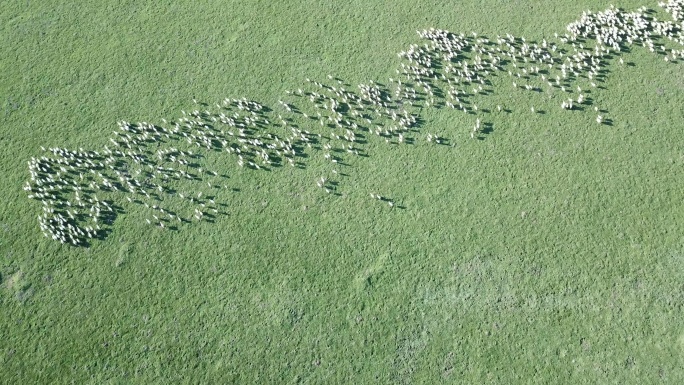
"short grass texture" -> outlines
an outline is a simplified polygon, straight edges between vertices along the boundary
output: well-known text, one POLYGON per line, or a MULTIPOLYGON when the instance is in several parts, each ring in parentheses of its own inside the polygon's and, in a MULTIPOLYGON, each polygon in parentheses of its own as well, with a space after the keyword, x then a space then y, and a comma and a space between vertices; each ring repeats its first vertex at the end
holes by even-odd
MULTIPOLYGON (((557 104, 516 92, 500 96, 512 113, 492 117, 493 129, 482 141, 469 139, 470 122, 451 110, 425 111, 423 130, 447 137, 454 146, 439 146, 422 141, 399 147, 377 141, 367 144, 368 158, 353 158, 338 188, 342 196, 327 195, 314 185, 326 166, 312 159, 303 170, 283 167, 266 173, 238 168, 233 159, 226 161, 228 214, 209 222, 167 231, 146 225, 138 206, 125 207, 108 238, 86 248, 65 246, 42 237, 36 219, 41 207, 20 189, 28 178, 27 159, 40 154, 39 146, 101 149, 119 120, 160 122, 193 108, 192 98, 208 103, 243 96, 275 107, 286 89, 296 89, 306 77, 322 80, 330 73, 352 84, 389 78, 399 63, 396 54, 418 40, 414 30, 434 27, 489 36, 508 33, 537 40, 552 37, 585 10, 603 10, 610 3, 592 0, 562 2, 481 0, 443 1, 255 1, 5 1, 0 7, 0 147, 0 196, 0 383, 52 383, 357 383, 684 383, 684 220, 684 68, 637 48, 625 56, 635 66, 611 67, 605 89, 592 93, 613 119, 613 126, 597 125, 593 114, 562 111, 557 104), (369 192, 393 198, 398 208, 370 198, 369 192), (529 113, 531 102, 548 111, 545 115, 529 113)), ((615 4, 628 10, 657 4, 648 0, 622 0, 615 4)))

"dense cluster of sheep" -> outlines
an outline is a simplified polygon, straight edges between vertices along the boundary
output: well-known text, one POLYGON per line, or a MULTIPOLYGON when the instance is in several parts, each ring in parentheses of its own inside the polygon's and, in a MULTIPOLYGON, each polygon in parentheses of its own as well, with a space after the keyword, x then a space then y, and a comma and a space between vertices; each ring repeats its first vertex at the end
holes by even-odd
POLYGON ((44 212, 38 217, 40 226, 46 236, 58 241, 75 245, 86 245, 89 239, 102 237, 105 233, 104 225, 109 225, 120 210, 119 201, 122 196, 128 203, 144 205, 152 213, 146 222, 167 229, 175 222, 179 223, 204 220, 220 212, 211 192, 222 187, 222 179, 218 172, 203 169, 199 164, 204 152, 219 151, 237 157, 237 165, 257 169, 271 166, 285 159, 293 166, 296 152, 292 139, 284 140, 273 134, 261 132, 270 123, 263 114, 263 108, 260 104, 242 99, 227 99, 217 106, 217 111, 193 110, 165 127, 145 122, 133 123, 122 121, 118 123, 118 129, 101 151, 74 151, 58 148, 42 149, 51 155, 29 160, 30 180, 24 188, 29 194, 29 198, 41 200, 44 212), (178 191, 171 187, 171 181, 195 181, 194 185, 184 192, 178 191), (186 210, 189 203, 192 210, 186 210))
MULTIPOLYGON (((492 40, 472 34, 473 37, 437 29, 418 31, 419 35, 430 43, 421 45, 414 44, 398 55, 406 61, 397 72, 401 77, 395 81, 395 97, 414 100, 423 97, 425 106, 442 106, 459 110, 474 115, 481 115, 495 109, 478 106, 479 96, 495 95, 491 75, 502 72, 510 76, 513 89, 537 92, 558 93, 561 99, 560 108, 567 110, 582 110, 593 104, 588 95, 604 77, 604 68, 616 54, 634 44, 644 46, 654 53, 662 55, 666 61, 684 60, 684 49, 668 48, 664 45, 669 41, 684 45, 683 0, 672 0, 659 5, 673 16, 674 21, 658 21, 645 7, 633 12, 626 12, 612 6, 607 10, 597 13, 585 12, 580 19, 568 25, 568 33, 561 37, 556 35, 560 42, 556 43, 543 40, 540 44, 507 34, 492 40)), ((477 138, 485 125, 476 116, 470 138, 477 138)), ((593 106, 598 124, 608 124, 610 120, 601 115, 598 106, 593 106)), ((496 111, 502 111, 502 105, 496 105, 496 111)), ((532 112, 539 111, 533 106, 529 106, 532 112)), ((621 57, 619 63, 625 63, 621 57)))
MULTIPOLYGON (((474 139, 485 133, 484 113, 507 111, 500 105, 490 108, 477 107, 481 97, 494 94, 493 73, 507 73, 514 90, 559 92, 561 96, 561 109, 581 110, 593 103, 587 96, 603 78, 607 61, 634 44, 641 45, 673 62, 684 58, 684 49, 665 48, 666 40, 684 45, 684 0, 672 0, 660 4, 674 21, 658 21, 644 8, 629 13, 613 7, 598 13, 585 12, 580 19, 568 25, 568 34, 558 38, 560 42, 530 42, 509 34, 491 39, 435 29, 417 31, 426 44, 412 45, 398 54, 402 62, 387 86, 371 81, 353 90, 341 80, 328 75, 329 84, 308 79, 301 89, 286 92, 287 100, 279 100, 280 112, 246 99, 226 99, 212 107, 204 105, 173 121, 162 124, 119 122, 118 129, 101 151, 70 150, 59 148, 42 149, 48 154, 28 161, 31 180, 24 188, 32 199, 41 201, 43 209, 37 220, 45 236, 63 243, 87 245, 89 239, 103 237, 124 202, 143 205, 152 213, 145 221, 160 228, 170 228, 175 223, 209 220, 219 213, 219 205, 214 200, 214 190, 225 187, 219 172, 202 169, 200 162, 208 153, 225 153, 235 158, 237 166, 258 170, 282 166, 304 167, 303 152, 315 149, 331 167, 330 174, 315 179, 316 186, 334 194, 339 168, 346 165, 344 156, 363 155, 363 144, 375 135, 388 143, 413 143, 411 136, 420 126, 419 110, 430 106, 451 108, 476 117, 469 136, 474 139), (195 182, 185 191, 176 191, 182 180, 195 182)), ((445 145, 448 140, 428 131, 425 135, 428 142, 445 145)), ((394 207, 392 199, 371 192, 371 197, 394 207)), ((609 123, 595 105, 597 124, 609 123)))
POLYGON ((85 239, 97 237, 101 230, 100 223, 106 222, 113 210, 111 204, 104 200, 100 200, 93 190, 92 175, 101 175, 100 170, 104 169, 103 156, 96 152, 74 151, 58 148, 51 148, 47 151, 53 153, 52 157, 33 158, 28 162, 32 183, 27 182, 24 188, 29 194, 29 198, 41 200, 43 212, 37 217, 41 230, 45 236, 57 241, 79 245, 85 239), (73 195, 73 199, 68 199, 66 195, 73 195))

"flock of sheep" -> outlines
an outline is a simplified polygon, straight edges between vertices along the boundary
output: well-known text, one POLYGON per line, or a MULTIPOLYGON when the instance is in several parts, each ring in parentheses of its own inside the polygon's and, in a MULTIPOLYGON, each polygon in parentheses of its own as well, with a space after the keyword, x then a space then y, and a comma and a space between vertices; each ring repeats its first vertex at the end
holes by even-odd
MULTIPOLYGON (((426 107, 451 108, 472 116, 473 124, 469 134, 474 140, 486 133, 481 119, 488 113, 505 111, 505 107, 476 105, 483 97, 494 94, 492 75, 499 73, 509 76, 513 91, 559 92, 562 110, 582 110, 591 105, 588 95, 604 77, 603 68, 621 51, 634 44, 642 46, 672 62, 684 59, 684 49, 666 48, 667 40, 684 46, 684 0, 672 0, 660 4, 672 17, 673 21, 658 21, 645 7, 631 13, 612 7, 600 13, 585 12, 580 19, 568 25, 568 33, 557 43, 544 40, 538 44, 508 34, 491 39, 432 29, 417 32, 428 43, 410 46, 398 54, 402 61, 396 76, 385 85, 371 81, 352 90, 341 80, 328 75, 328 84, 308 79, 301 89, 286 92, 286 100, 279 100, 278 112, 246 99, 227 99, 211 107, 197 103, 198 108, 173 121, 161 124, 120 122, 108 144, 98 151, 42 148, 48 154, 28 161, 31 180, 23 187, 30 197, 41 202, 43 211, 37 218, 45 236, 60 242, 79 246, 88 245, 89 239, 105 237, 108 227, 126 203, 143 205, 150 211, 146 223, 163 228, 173 228, 176 224, 213 219, 224 206, 214 200, 216 189, 225 188, 220 172, 201 168, 201 160, 211 153, 224 153, 235 158, 236 165, 257 170, 283 166, 304 167, 304 153, 320 154, 329 165, 329 173, 316 179, 316 185, 328 193, 335 192, 334 179, 346 164, 345 157, 363 154, 363 144, 376 136, 388 143, 411 143, 420 126, 419 110, 426 107)), ((430 143, 445 144, 448 140, 428 131, 424 136, 430 143)), ((594 106, 597 124, 607 123, 598 107, 594 106)), ((371 197, 393 206, 395 202, 372 192, 371 197)))

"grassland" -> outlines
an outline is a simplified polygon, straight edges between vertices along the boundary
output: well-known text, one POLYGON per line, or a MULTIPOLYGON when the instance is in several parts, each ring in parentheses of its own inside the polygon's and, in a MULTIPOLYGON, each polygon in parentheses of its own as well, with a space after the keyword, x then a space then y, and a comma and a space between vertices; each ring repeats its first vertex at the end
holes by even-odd
MULTIPOLYGON (((327 166, 312 159, 305 168, 255 172, 226 161, 228 215, 171 232, 147 226, 137 206, 128 206, 114 223, 111 235, 87 248, 66 247, 42 237, 35 220, 41 208, 20 189, 28 177, 26 162, 43 146, 102 148, 118 120, 159 122, 193 108, 192 98, 211 103, 230 97, 246 97, 274 106, 285 90, 297 88, 305 77, 322 80, 331 73, 352 84, 389 78, 398 64, 396 54, 418 40, 414 30, 433 26, 459 32, 475 31, 491 37, 508 32, 531 39, 550 38, 587 9, 600 10, 609 4, 583 0, 549 6, 547 2, 468 1, 446 7, 438 1, 350 2, 332 5, 311 1, 296 5, 267 2, 91 2, 46 4, 11 0, 0 7, 0 63, 2 204, 0 208, 0 382, 9 383, 552 383, 683 383, 684 305, 683 171, 684 69, 637 48, 624 57, 635 66, 614 66, 595 100, 610 112, 613 126, 596 126, 593 114, 567 113, 541 96, 496 95, 513 112, 492 117, 493 129, 482 142, 467 138, 471 123, 449 110, 424 110, 424 129, 450 139, 454 146, 434 146, 423 141, 398 147, 372 140, 365 146, 369 157, 353 159, 337 196, 323 194, 314 183, 327 166), (404 208, 392 208, 368 197, 370 191, 390 197, 404 208), (548 111, 542 115, 528 112, 531 103, 548 111)), ((654 2, 625 0, 616 5, 631 10, 654 2)))

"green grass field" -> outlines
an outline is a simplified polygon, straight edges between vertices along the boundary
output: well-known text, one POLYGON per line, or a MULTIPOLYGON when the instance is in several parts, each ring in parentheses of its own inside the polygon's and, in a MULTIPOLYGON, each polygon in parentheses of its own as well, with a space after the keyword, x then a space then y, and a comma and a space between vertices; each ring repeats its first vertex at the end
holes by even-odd
MULTIPOLYGON (((670 63, 638 46, 622 56, 630 65, 610 65, 605 83, 590 95, 612 121, 612 125, 596 125, 594 111, 562 111, 558 99, 501 86, 490 99, 505 106, 511 113, 490 113, 491 131, 480 140, 469 139, 473 119, 448 109, 423 109, 415 144, 395 145, 371 137, 362 149, 369 156, 348 158, 334 195, 315 187, 317 178, 330 173, 330 165, 311 151, 302 168, 274 167, 270 172, 240 168, 227 155, 207 154, 206 165, 225 174, 215 198, 227 206, 213 221, 181 225, 174 232, 145 224, 145 208, 124 202, 108 236, 85 247, 69 247, 42 236, 36 219, 42 208, 21 189, 29 177, 27 161, 41 154, 40 145, 101 150, 121 120, 162 123, 196 107, 192 99, 211 105, 228 97, 253 99, 275 110, 287 90, 298 89, 307 77, 324 82, 329 73, 351 84, 388 81, 400 64, 397 53, 420 41, 415 31, 433 27, 494 38, 509 33, 532 40, 551 39, 585 10, 602 11, 611 3, 592 0, 566 2, 475 0, 453 3, 434 1, 273 2, 269 1, 133 1, 45 2, 10 0, 0 6, 0 147, 1 193, 0 216, 0 384, 55 383, 355 383, 359 384, 514 383, 684 383, 684 136, 684 63, 670 63), (426 142, 426 132, 448 139, 449 146, 426 142), (376 193, 395 201, 394 208, 368 195, 376 193), (546 113, 530 113, 530 105, 546 113)), ((627 10, 658 5, 651 0, 622 0, 615 5, 627 10)))

